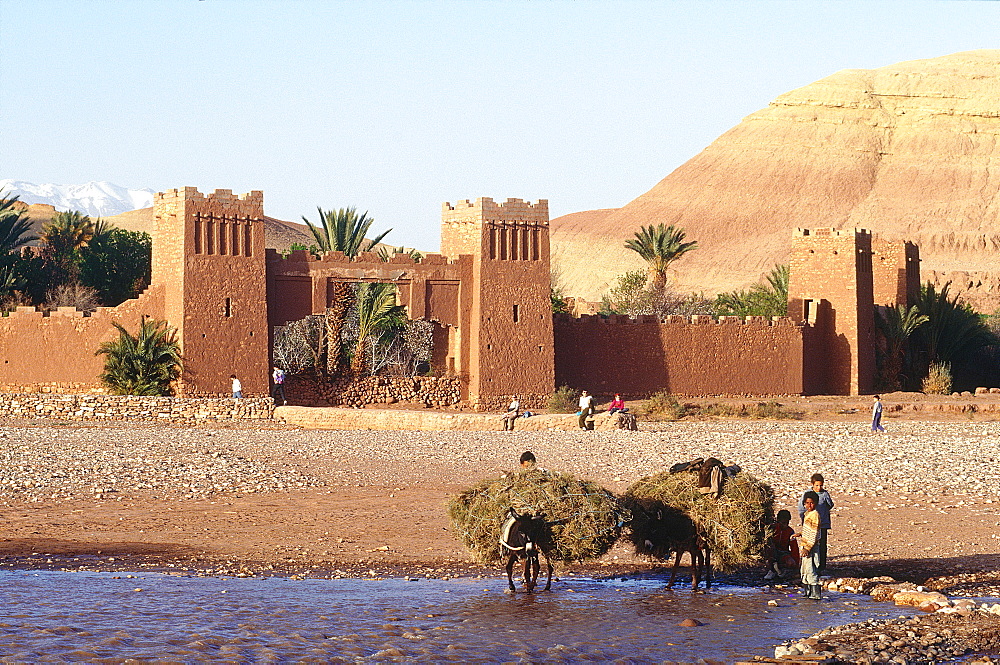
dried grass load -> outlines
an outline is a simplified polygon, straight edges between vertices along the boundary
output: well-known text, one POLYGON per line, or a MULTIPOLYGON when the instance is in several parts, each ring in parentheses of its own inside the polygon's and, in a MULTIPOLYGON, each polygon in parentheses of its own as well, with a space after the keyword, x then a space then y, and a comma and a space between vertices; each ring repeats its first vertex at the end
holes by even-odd
POLYGON ((551 527, 552 538, 550 555, 553 561, 570 562, 599 558, 609 551, 619 537, 628 516, 615 495, 594 482, 576 479, 572 474, 533 469, 506 473, 499 478, 485 480, 449 501, 448 511, 457 536, 482 563, 496 563, 504 557, 499 541, 501 527, 511 506, 519 513, 543 513, 551 527))
MULTIPOLYGON (((629 488, 623 498, 625 506, 641 505, 647 509, 659 503, 669 512, 676 510, 688 516, 706 539, 711 550, 713 564, 723 572, 755 563, 759 560, 767 537, 768 527, 774 522, 774 494, 770 486, 742 470, 724 482, 722 494, 718 499, 699 493, 697 475, 685 472, 677 473, 664 472, 639 480, 629 488)), ((647 538, 657 543, 657 534, 646 531, 653 527, 653 520, 635 519, 631 524, 633 543, 643 543, 647 538)))

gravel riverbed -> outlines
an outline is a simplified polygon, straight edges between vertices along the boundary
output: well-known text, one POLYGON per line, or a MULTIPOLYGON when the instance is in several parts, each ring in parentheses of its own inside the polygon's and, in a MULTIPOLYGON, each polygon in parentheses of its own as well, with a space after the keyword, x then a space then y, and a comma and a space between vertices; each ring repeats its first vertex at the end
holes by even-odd
MULTIPOLYGON (((0 539, 0 565, 15 567, 101 568, 110 559, 119 570, 151 565, 197 573, 362 576, 414 573, 433 576, 497 574, 476 565, 451 535, 443 504, 447 497, 482 479, 512 468, 521 452, 530 448, 546 468, 572 472, 621 493, 637 479, 694 457, 715 456, 740 466, 773 486, 779 507, 793 508, 813 472, 823 472, 835 501, 829 573, 835 576, 889 575, 955 596, 1000 597, 1000 422, 888 421, 889 433, 874 436, 863 422, 709 421, 643 424, 641 432, 450 432, 306 430, 261 423, 226 426, 175 427, 142 423, 90 424, 0 420, 0 513, 6 520, 0 539)), ((913 624, 844 626, 816 639, 854 649, 855 657, 881 662, 886 635, 910 649, 906 662, 921 662, 994 647, 993 638, 978 641, 937 623, 960 620, 933 615, 913 624)), ((652 564, 618 547, 594 569, 608 575, 649 571, 652 564)), ((994 635, 996 614, 973 615, 982 636, 994 635)), ((745 571, 729 577, 730 582, 762 584, 759 571, 745 571)))

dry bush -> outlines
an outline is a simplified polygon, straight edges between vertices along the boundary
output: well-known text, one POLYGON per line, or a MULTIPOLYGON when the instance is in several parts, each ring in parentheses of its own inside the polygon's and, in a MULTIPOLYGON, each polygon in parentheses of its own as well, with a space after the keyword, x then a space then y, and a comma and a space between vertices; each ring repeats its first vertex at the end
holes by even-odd
POLYGON ((654 394, 643 403, 640 407, 641 412, 645 415, 655 419, 672 420, 678 420, 682 418, 686 415, 686 408, 678 402, 674 396, 664 391, 661 391, 654 394))
MULTIPOLYGON (((659 504, 666 513, 679 511, 691 519, 708 542, 714 565, 724 572, 738 567, 757 563, 766 541, 768 528, 774 522, 774 495, 771 487, 743 471, 725 480, 722 496, 717 499, 700 493, 697 487, 697 474, 685 472, 677 473, 664 472, 639 480, 626 491, 622 501, 626 508, 639 504, 646 506, 659 504)), ((641 531, 649 525, 650 521, 632 520, 632 542, 641 543, 651 535, 641 531)))
POLYGON ((609 551, 619 537, 628 517, 615 495, 594 482, 577 479, 570 474, 533 469, 506 473, 498 479, 485 480, 449 501, 448 512, 458 538, 482 563, 495 563, 505 556, 499 541, 501 529, 511 507, 520 513, 544 514, 550 527, 552 551, 550 555, 554 561, 569 562, 599 558, 609 551))
POLYGON ((803 413, 799 411, 788 409, 775 400, 770 400, 766 402, 758 402, 754 404, 732 404, 714 403, 693 407, 696 415, 738 418, 763 419, 799 419, 803 418, 803 413))
POLYGON ((59 307, 73 307, 85 312, 94 312, 100 303, 98 292, 94 289, 77 283, 68 283, 49 289, 46 293, 44 308, 51 311, 59 307))
POLYGON ((945 362, 943 363, 931 363, 927 376, 922 380, 922 389, 925 394, 942 394, 947 395, 952 392, 953 383, 950 363, 945 362))

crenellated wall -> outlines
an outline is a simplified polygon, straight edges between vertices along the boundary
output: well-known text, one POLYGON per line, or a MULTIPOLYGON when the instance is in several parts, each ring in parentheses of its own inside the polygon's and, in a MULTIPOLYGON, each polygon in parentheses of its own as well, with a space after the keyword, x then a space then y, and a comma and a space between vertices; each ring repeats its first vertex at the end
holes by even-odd
POLYGON ((802 349, 812 331, 811 326, 797 325, 789 318, 741 317, 669 316, 661 320, 656 316, 612 317, 556 315, 554 324, 556 383, 600 394, 620 393, 633 398, 663 391, 679 395, 777 395, 800 394, 806 391, 802 349))
POLYGON ((47 316, 33 307, 21 307, 0 319, 0 385, 7 392, 94 392, 101 389, 99 377, 104 365, 104 356, 94 355, 101 344, 117 338, 119 334, 113 324, 118 323, 133 332, 137 330, 143 315, 161 320, 164 316, 164 288, 160 285, 152 285, 137 298, 112 308, 100 307, 89 316, 71 307, 62 307, 47 316))

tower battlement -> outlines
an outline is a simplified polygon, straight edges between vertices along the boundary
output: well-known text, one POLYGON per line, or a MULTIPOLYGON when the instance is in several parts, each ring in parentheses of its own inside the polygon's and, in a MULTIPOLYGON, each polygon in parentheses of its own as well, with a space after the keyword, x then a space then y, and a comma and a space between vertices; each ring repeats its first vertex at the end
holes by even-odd
POLYGON ((820 238, 844 238, 864 236, 871 236, 871 231, 863 228, 841 229, 837 229, 830 227, 820 227, 815 229, 803 228, 797 228, 793 230, 793 238, 801 238, 805 237, 820 238))
POLYGON ((263 192, 259 190, 253 190, 242 195, 236 195, 229 189, 217 189, 213 192, 206 194, 199 191, 197 187, 183 187, 168 190, 154 194, 154 203, 175 200, 232 201, 254 202, 263 205, 263 192))

